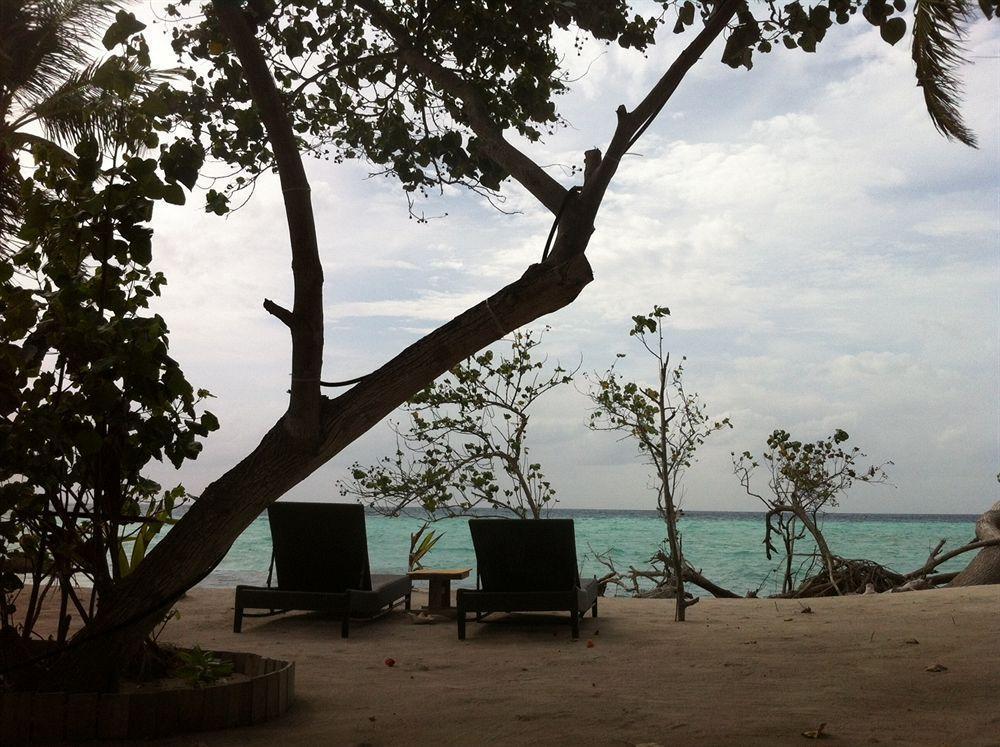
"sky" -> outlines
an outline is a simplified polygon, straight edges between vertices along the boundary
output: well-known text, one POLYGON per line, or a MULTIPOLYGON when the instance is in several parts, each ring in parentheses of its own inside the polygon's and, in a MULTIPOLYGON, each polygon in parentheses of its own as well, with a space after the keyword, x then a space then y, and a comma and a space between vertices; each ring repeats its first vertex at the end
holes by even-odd
MULTIPOLYGON (((658 304, 671 308, 666 345, 675 358, 686 355, 685 386, 699 393, 711 416, 731 418, 734 428, 711 436, 685 479, 685 510, 757 510, 732 473, 730 452, 762 452, 768 433, 780 427, 802 440, 817 440, 842 427, 875 463, 891 460, 890 485, 856 484, 840 505, 845 512, 980 513, 1000 497, 1000 396, 1000 35, 997 24, 980 21, 969 30, 963 113, 981 144, 977 151, 943 139, 932 126, 915 83, 907 40, 891 48, 860 18, 832 30, 814 55, 784 50, 757 56, 753 70, 733 70, 720 63, 721 44, 709 50, 626 160, 608 191, 588 253, 596 278, 572 305, 530 326, 551 326, 543 347, 551 360, 600 372, 625 352, 619 371, 637 381, 653 381, 655 365, 628 336, 632 317, 658 304)), ((368 372, 426 333, 510 282, 541 255, 552 217, 512 181, 504 185, 506 215, 475 195, 452 188, 417 205, 433 220, 411 221, 399 183, 370 175, 366 163, 308 162, 325 276, 325 379, 348 379, 368 372)), ((157 208, 154 264, 169 280, 156 310, 169 322, 171 350, 194 386, 208 388, 222 428, 207 439, 203 454, 177 471, 161 466, 151 475, 167 485, 182 482, 196 494, 253 449, 287 406, 291 346, 285 327, 260 307, 264 297, 291 306, 290 258, 277 181, 264 177, 247 206, 226 218, 201 213, 199 195, 184 207, 157 208)), ((650 472, 629 443, 586 428, 589 405, 584 378, 536 403, 528 443, 565 508, 655 508, 650 472)), ((576 55, 567 36, 567 71, 579 79, 557 103, 570 127, 524 150, 567 188, 576 183, 566 167, 609 140, 618 104, 634 107, 680 49, 667 24, 647 55, 592 44, 576 55)), ((337 483, 352 462, 372 463, 395 446, 389 430, 381 423, 288 494, 298 500, 338 500, 337 483)))

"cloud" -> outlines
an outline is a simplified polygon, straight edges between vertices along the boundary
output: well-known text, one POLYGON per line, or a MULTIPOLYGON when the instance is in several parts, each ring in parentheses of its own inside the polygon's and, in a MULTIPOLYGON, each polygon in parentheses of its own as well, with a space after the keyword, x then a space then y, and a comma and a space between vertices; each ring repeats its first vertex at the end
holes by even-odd
MULTIPOLYGON (((998 240, 997 185, 1000 121, 996 91, 998 31, 983 22, 970 30, 964 113, 981 140, 979 151, 946 142, 928 121, 906 49, 886 46, 863 22, 832 30, 815 55, 783 51, 758 56, 753 71, 731 70, 718 63, 721 48, 711 48, 622 166, 607 195, 588 254, 597 278, 569 308, 539 322, 553 325, 545 347, 565 364, 583 355, 586 369, 602 369, 624 350, 623 372, 638 379, 651 377, 650 365, 626 336, 631 316, 659 303, 672 308, 667 340, 674 355, 686 354, 688 383, 704 395, 710 413, 731 416, 736 429, 713 436, 689 476, 686 505, 692 509, 754 509, 731 475, 729 451, 760 450, 768 433, 779 426, 812 440, 843 426, 875 461, 892 458, 895 489, 858 490, 844 503, 847 510, 978 511, 995 499, 998 450, 998 240)), ((553 218, 518 187, 509 188, 505 215, 454 189, 422 206, 428 214, 449 216, 420 225, 408 217, 405 200, 391 180, 369 179, 364 165, 310 164, 326 279, 327 346, 325 376, 344 379, 369 369, 510 281, 539 257, 553 218)), ((157 263, 171 281, 159 309, 171 325, 173 349, 196 385, 209 385, 224 426, 183 478, 196 491, 251 449, 284 408, 289 362, 288 334, 259 307, 264 296, 289 304, 291 278, 279 189, 265 178, 247 209, 224 221, 187 206, 157 215, 157 263)), ((647 473, 629 445, 585 429, 586 401, 578 393, 539 403, 532 446, 565 506, 651 507, 647 473)), ((618 104, 634 105, 677 52, 679 41, 666 33, 666 43, 642 55, 600 45, 571 60, 571 75, 587 73, 558 104, 572 125, 545 144, 520 144, 542 164, 579 164, 583 150, 608 141, 618 104)), ((333 481, 355 459, 372 462, 392 444, 378 427, 292 492, 303 497, 333 496, 333 481)), ((574 180, 554 166, 552 173, 568 187, 574 180)))

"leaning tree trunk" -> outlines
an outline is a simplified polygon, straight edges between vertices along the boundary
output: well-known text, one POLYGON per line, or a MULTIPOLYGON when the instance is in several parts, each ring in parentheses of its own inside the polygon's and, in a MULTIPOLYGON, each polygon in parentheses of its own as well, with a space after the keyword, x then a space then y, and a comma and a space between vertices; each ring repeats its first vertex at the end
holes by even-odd
MULTIPOLYGON (((483 113, 478 91, 444 68, 420 56, 408 38, 397 39, 406 58, 415 69, 461 101, 470 126, 491 150, 492 157, 554 214, 562 216, 551 254, 539 264, 531 265, 519 279, 420 340, 334 400, 318 395, 322 346, 315 333, 321 329, 321 305, 314 303, 321 289, 321 266, 314 261, 315 245, 311 210, 301 204, 309 189, 288 140, 288 119, 277 104, 281 101, 257 41, 237 3, 215 0, 211 4, 239 57, 256 107, 272 140, 279 174, 291 173, 294 183, 284 190, 292 247, 296 302, 292 312, 268 301, 264 307, 292 329, 293 345, 293 374, 301 385, 292 388, 288 414, 271 429, 253 452, 204 490, 196 503, 116 590, 115 596, 50 665, 51 685, 62 690, 90 690, 111 687, 123 651, 146 634, 174 600, 212 570, 242 531, 268 506, 386 416, 401 403, 458 363, 511 331, 571 303, 594 276, 585 255, 600 204, 622 157, 666 103, 691 67, 726 28, 740 4, 735 0, 721 0, 698 33, 633 112, 619 106, 617 127, 603 159, 597 149, 586 152, 584 184, 574 199, 539 167, 510 145, 483 113)), ((364 3, 376 20, 385 20, 386 11, 377 3, 364 3)), ((401 26, 386 21, 389 33, 407 36, 401 26)))
MULTIPOLYGON (((963 571, 958 574, 948 585, 953 587, 994 584, 1000 584, 1000 545, 993 545, 982 549, 963 571)), ((976 536, 979 541, 995 541, 1000 542, 1000 500, 987 511, 981 515, 976 524, 976 536)))

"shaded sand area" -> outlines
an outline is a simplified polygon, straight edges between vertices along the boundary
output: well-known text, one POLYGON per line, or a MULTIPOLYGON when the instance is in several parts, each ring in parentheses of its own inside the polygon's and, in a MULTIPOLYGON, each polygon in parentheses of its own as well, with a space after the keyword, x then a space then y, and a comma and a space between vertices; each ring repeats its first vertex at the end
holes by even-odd
POLYGON ((539 622, 530 618, 470 626, 468 640, 457 641, 454 622, 415 626, 401 610, 375 623, 356 623, 347 642, 339 638, 339 623, 304 613, 244 622, 244 634, 231 633, 232 591, 197 588, 178 604, 183 618, 167 626, 163 639, 181 644, 252 652, 296 661, 296 703, 285 717, 258 727, 180 737, 162 742, 171 745, 305 745, 510 744, 707 745, 809 744, 800 734, 825 722, 830 744, 1000 745, 1000 586, 873 596, 805 600, 703 600, 690 610, 687 623, 673 624, 670 600, 602 599, 599 619, 585 619, 579 641, 571 641, 568 623, 539 622), (925 671, 938 664, 947 671, 925 671))

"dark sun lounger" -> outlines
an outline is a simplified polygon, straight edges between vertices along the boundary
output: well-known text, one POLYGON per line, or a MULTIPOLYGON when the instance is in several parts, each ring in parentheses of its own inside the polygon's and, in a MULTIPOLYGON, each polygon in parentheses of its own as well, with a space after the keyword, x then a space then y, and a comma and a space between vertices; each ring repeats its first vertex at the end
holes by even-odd
POLYGON ((234 632, 241 632, 242 617, 262 617, 294 610, 318 611, 340 616, 342 620, 342 637, 348 638, 351 616, 371 618, 391 609, 402 598, 406 609, 410 608, 411 581, 407 575, 370 575, 364 508, 356 504, 287 502, 273 504, 268 510, 277 582, 277 587, 236 586, 234 632), (266 609, 266 613, 244 613, 244 609, 266 609))
POLYGON ((461 589, 457 592, 458 639, 465 639, 466 613, 475 613, 476 621, 493 612, 532 611, 569 611, 573 638, 579 638, 579 619, 589 608, 597 618, 598 579, 587 579, 582 585, 578 573, 573 520, 567 519, 530 520, 486 519, 470 519, 469 524, 477 561, 477 590, 461 589))

